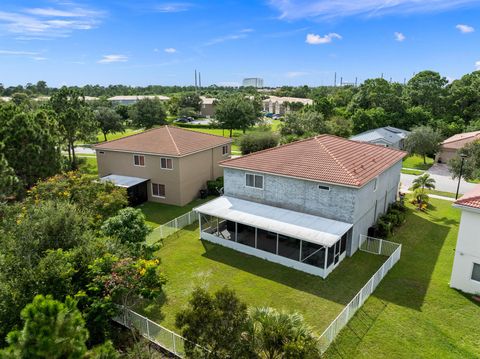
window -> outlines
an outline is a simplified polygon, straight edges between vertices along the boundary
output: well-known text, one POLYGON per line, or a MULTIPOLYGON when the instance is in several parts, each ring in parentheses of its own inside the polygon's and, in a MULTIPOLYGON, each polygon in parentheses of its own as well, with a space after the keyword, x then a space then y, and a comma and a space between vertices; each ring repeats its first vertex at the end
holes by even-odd
POLYGON ((104 153, 104 151, 98 151, 100 152, 98 153, 103 155, 104 153))
POLYGON ((246 174, 246 186, 249 187, 261 189, 263 189, 263 177, 262 175, 250 174, 246 174))
POLYGON ((322 190, 329 191, 330 189, 330 187, 328 186, 323 185, 319 185, 318 188, 322 190))
POLYGON ((278 255, 291 259, 298 261, 300 253, 300 240, 279 234, 278 239, 278 255))
POLYGON ((143 155, 134 155, 134 165, 137 166, 145 166, 145 160, 143 155))
POLYGON ((480 282, 480 264, 474 263, 473 266, 472 274, 471 279, 476 281, 480 282))
POLYGON ((228 147, 228 145, 224 145, 223 147, 222 145, 222 155, 226 155, 229 154, 228 147))
POLYGON ((164 184, 160 184, 152 183, 152 196, 156 197, 165 198, 165 186, 164 184))
POLYGON ((160 161, 160 167, 163 169, 173 169, 173 160, 170 158, 161 158, 160 161))

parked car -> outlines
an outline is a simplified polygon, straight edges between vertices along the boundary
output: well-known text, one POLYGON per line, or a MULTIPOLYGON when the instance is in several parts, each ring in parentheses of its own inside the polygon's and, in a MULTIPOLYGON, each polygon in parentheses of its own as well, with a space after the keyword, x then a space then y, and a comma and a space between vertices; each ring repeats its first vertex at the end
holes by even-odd
POLYGON ((174 122, 179 123, 188 123, 191 121, 188 118, 184 117, 179 117, 181 118, 177 118, 174 122))
POLYGON ((277 114, 273 114, 275 115, 272 115, 272 119, 281 119, 282 117, 282 115, 277 114))
POLYGON ((265 117, 272 118, 274 114, 272 113, 267 113, 266 112, 265 117))

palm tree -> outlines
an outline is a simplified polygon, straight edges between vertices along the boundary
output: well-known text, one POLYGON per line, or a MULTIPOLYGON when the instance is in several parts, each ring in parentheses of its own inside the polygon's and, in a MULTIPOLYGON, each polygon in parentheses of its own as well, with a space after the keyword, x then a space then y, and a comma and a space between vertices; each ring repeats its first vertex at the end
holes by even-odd
POLYGON ((266 307, 260 308, 249 308, 249 319, 246 331, 243 336, 252 355, 257 358, 266 359, 295 358, 318 358, 320 355, 318 347, 318 342, 310 327, 305 323, 303 317, 297 313, 292 313, 280 312, 272 308, 266 307))
POLYGON ((414 179, 412 189, 414 190, 421 189, 423 193, 426 189, 435 189, 435 179, 434 179, 427 173, 425 173, 425 174, 414 179))

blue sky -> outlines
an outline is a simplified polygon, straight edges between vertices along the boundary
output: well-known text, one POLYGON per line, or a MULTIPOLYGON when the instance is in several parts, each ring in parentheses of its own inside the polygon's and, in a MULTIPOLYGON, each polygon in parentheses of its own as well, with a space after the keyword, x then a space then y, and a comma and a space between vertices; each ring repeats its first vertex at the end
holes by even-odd
POLYGON ((0 11, 0 82, 7 86, 45 80, 50 86, 95 84, 164 85, 188 85, 194 82, 194 69, 201 71, 203 84, 240 84, 243 77, 263 77, 267 86, 332 84, 335 72, 347 82, 380 76, 400 82, 422 69, 433 69, 452 80, 480 67, 480 0, 364 0, 360 1, 332 0, 211 1, 92 0, 2 0, 0 11))

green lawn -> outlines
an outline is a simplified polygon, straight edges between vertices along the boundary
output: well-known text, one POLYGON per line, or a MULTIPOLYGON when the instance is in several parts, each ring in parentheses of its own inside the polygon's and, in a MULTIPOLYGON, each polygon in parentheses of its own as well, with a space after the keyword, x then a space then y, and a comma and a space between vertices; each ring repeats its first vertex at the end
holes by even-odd
POLYGON ((196 199, 187 205, 182 207, 178 206, 165 204, 152 202, 146 202, 138 206, 137 208, 141 209, 146 218, 146 223, 153 228, 170 221, 192 210, 193 208, 214 198, 213 196, 210 196, 206 199, 196 199))
POLYGON ((401 173, 405 174, 414 175, 421 175, 425 172, 420 170, 408 169, 402 168, 401 171, 401 173))
POLYGON ((442 196, 444 197, 455 198, 455 193, 448 192, 444 191, 434 190, 427 190, 428 195, 429 194, 432 194, 442 196))
POLYGON ((96 155, 81 154, 75 156, 81 161, 85 160, 85 162, 84 163, 80 163, 79 167, 79 171, 88 174, 94 175, 98 175, 98 169, 97 164, 96 155))
MULTIPOLYGON (((134 129, 128 128, 123 132, 118 132, 110 134, 107 135, 107 139, 108 141, 125 137, 143 131, 142 129, 134 129)), ((103 133, 99 132, 97 135, 96 140, 97 143, 104 142, 104 137, 103 133)))
POLYGON ((359 252, 343 261, 326 280, 287 267, 262 260, 224 247, 199 240, 198 226, 193 225, 164 240, 164 246, 158 251, 158 256, 161 260, 163 270, 168 280, 165 290, 165 298, 157 303, 143 303, 139 310, 151 319, 173 330, 179 330, 174 326, 175 314, 186 305, 193 288, 198 285, 203 286, 213 291, 225 285, 235 290, 241 299, 251 306, 270 306, 291 311, 299 311, 319 335, 381 265, 385 261, 385 257, 359 252))
POLYGON ((411 155, 403 159, 403 167, 406 168, 422 170, 427 170, 433 165, 434 159, 429 157, 426 158, 426 164, 424 164, 423 157, 416 155, 411 155))
POLYGON ((402 255, 400 260, 357 314, 343 331, 326 354, 328 358, 480 358, 480 305, 472 301, 470 297, 450 288, 449 283, 453 261, 460 214, 458 210, 452 207, 451 202, 431 199, 432 208, 426 214, 412 209, 405 223, 391 240, 402 243, 402 255))

